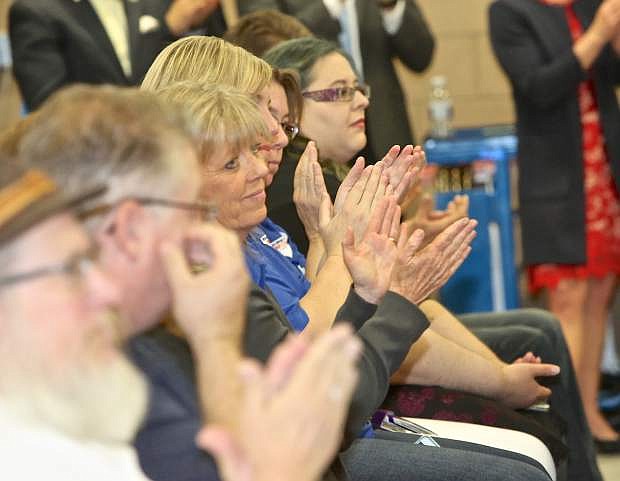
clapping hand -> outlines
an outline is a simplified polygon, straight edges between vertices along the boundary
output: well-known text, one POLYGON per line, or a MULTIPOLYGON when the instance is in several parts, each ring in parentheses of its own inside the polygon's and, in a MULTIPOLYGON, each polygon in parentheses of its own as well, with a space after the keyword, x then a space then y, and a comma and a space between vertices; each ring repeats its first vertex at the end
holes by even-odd
POLYGON ((450 201, 445 210, 438 210, 434 209, 434 200, 431 194, 422 194, 422 197, 413 217, 405 221, 409 233, 413 232, 417 229, 423 230, 425 234, 424 246, 428 244, 441 232, 454 222, 467 216, 469 207, 469 199, 467 195, 457 195, 450 201))
POLYGON ((295 170, 293 198, 299 218, 304 226, 308 239, 313 239, 320 236, 319 223, 319 217, 320 207, 323 200, 329 197, 327 191, 321 167, 318 161, 318 154, 315 143, 310 141, 301 157, 295 170))
POLYGON ((368 302, 378 304, 389 288, 394 267, 398 253, 398 247, 403 248, 406 241, 405 231, 400 222, 400 208, 397 204, 395 197, 389 196, 382 199, 374 210, 372 214, 365 233, 361 239, 356 239, 352 228, 348 229, 342 244, 344 260, 353 280, 355 290, 358 295, 368 302))
POLYGON ((244 393, 241 411, 232 415, 240 416, 245 435, 236 441, 226 430, 216 426, 207 426, 197 437, 197 444, 215 457, 224 481, 267 481, 280 480, 317 481, 335 456, 342 437, 343 428, 350 401, 358 377, 356 365, 363 345, 353 334, 350 327, 342 324, 322 335, 309 347, 299 338, 291 337, 275 351, 265 368, 250 360, 243 367, 244 393))
POLYGON ((426 163, 426 157, 424 152, 420 146, 415 147, 408 145, 401 149, 399 145, 394 145, 382 159, 384 166, 384 172, 388 179, 388 183, 392 188, 398 203, 402 205, 403 202, 414 183, 418 174, 426 163))
POLYGON ((415 304, 419 304, 433 292, 443 286, 470 253, 471 249, 470 245, 475 236, 476 221, 465 218, 455 222, 438 235, 432 242, 418 252, 423 240, 424 234, 420 229, 414 231, 410 238, 399 252, 390 289, 406 298, 415 304))
POLYGON ((182 246, 167 243, 162 246, 161 253, 173 299, 173 316, 191 344, 215 339, 228 340, 236 345, 240 345, 245 325, 246 306, 249 287, 249 278, 238 238, 234 233, 216 224, 194 226, 185 233, 182 246), (197 261, 208 266, 202 272, 194 273, 190 264, 197 261))
POLYGON ((391 189, 388 189, 388 179, 383 174, 383 162, 364 168, 361 157, 356 163, 340 186, 333 206, 328 195, 324 195, 321 205, 319 216, 319 227, 327 255, 341 255, 341 244, 349 227, 353 229, 355 238, 361 238, 366 230, 373 209, 385 195, 391 193, 391 189))

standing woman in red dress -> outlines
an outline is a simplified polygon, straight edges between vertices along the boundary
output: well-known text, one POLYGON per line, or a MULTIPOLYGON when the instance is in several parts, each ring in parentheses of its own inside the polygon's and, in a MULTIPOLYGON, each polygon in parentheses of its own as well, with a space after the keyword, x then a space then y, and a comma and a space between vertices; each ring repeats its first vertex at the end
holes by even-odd
POLYGON ((532 291, 545 290, 548 295, 548 306, 561 322, 571 353, 588 422, 601 451, 620 451, 619 436, 602 415, 597 404, 602 346, 610 302, 620 270, 620 206, 618 193, 620 184, 620 112, 614 89, 620 78, 620 0, 496 0, 490 7, 490 34, 495 54, 511 82, 517 118, 520 210, 524 256, 532 291))

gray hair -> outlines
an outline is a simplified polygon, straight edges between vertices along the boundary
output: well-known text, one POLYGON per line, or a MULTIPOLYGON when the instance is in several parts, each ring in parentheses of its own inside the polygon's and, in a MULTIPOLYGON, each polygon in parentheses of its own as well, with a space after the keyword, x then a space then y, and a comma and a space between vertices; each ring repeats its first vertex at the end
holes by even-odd
POLYGON ((52 96, 37 113, 37 118, 22 136, 18 150, 18 158, 27 166, 41 169, 48 173, 69 196, 81 191, 85 185, 104 183, 108 186, 105 202, 113 202, 124 196, 155 195, 170 194, 181 186, 179 177, 187 164, 181 154, 190 155, 197 148, 200 130, 183 109, 159 99, 153 94, 133 88, 90 86, 81 85, 67 88, 52 96))
POLYGON ((263 57, 272 67, 280 69, 290 69, 295 71, 299 74, 301 90, 305 90, 312 81, 312 70, 317 61, 326 56, 332 53, 338 53, 347 59, 353 70, 356 70, 352 61, 348 55, 336 44, 326 40, 313 37, 306 37, 286 41, 279 44, 267 51, 263 57))

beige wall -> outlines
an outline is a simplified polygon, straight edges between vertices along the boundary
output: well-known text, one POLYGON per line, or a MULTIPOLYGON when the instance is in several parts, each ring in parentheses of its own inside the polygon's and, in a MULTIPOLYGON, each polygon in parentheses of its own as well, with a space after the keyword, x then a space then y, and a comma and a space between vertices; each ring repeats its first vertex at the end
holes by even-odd
MULTIPOLYGON (((427 130, 426 103, 429 89, 428 80, 432 74, 444 74, 448 76, 449 88, 454 98, 456 126, 467 126, 514 121, 509 88, 492 55, 486 32, 486 9, 491 0, 417 0, 436 36, 437 44, 434 62, 424 75, 416 75, 403 68, 399 69, 407 98, 408 108, 419 139, 427 130)), ((6 72, 0 72, 0 129, 12 122, 19 116, 19 99, 17 90, 10 74, 6 72)), ((11 0, 0 0, 0 32, 6 32, 6 13, 11 0)))
MULTIPOLYGON (((21 102, 17 88, 10 71, 4 70, 0 70, 0 130, 5 128, 19 118, 20 112, 20 104, 21 102)), ((8 8, 11 0, 0 0, 0 34, 6 34, 7 16, 8 8)))
POLYGON ((513 109, 509 85, 496 63, 492 53, 487 34, 487 9, 492 0, 417 0, 436 37, 436 50, 432 66, 422 75, 414 74, 400 67, 401 80, 406 94, 409 112, 419 139, 427 132, 427 119, 426 108, 430 77, 435 74, 445 74, 448 78, 448 86, 454 100, 455 115, 454 122, 455 126, 473 126, 485 124, 514 122, 513 109))

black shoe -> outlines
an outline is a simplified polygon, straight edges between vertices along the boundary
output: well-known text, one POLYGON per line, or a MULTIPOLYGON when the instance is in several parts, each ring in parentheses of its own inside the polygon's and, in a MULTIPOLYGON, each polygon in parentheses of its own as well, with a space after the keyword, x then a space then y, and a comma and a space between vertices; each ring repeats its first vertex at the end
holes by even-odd
POLYGON ((599 440, 595 438, 594 441, 598 454, 620 454, 620 438, 613 440, 599 440))

